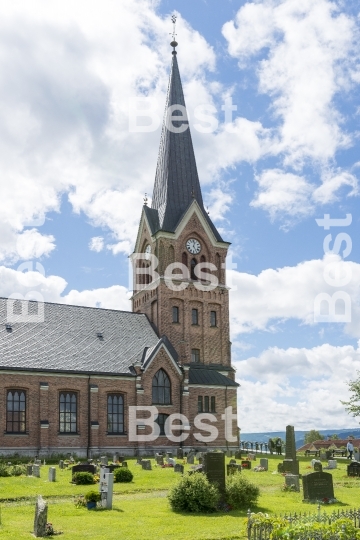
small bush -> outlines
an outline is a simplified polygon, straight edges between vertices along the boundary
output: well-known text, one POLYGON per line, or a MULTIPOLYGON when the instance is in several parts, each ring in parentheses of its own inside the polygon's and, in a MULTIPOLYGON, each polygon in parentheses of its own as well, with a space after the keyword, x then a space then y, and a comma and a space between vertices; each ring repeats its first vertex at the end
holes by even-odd
POLYGON ((26 473, 26 467, 22 465, 13 465, 11 469, 10 470, 12 476, 18 476, 25 475, 26 473))
POLYGON ((78 485, 84 485, 93 484, 94 482, 94 476, 92 473, 88 472, 75 472, 72 478, 74 483, 78 485))
POLYGON ((125 483, 130 482, 133 480, 133 476, 132 472, 128 469, 124 467, 114 468, 114 481, 117 482, 125 483))
POLYGON ((101 494, 93 489, 85 494, 85 501, 88 502, 99 502, 101 499, 101 494))
POLYGON ((7 477, 11 476, 11 472, 9 467, 3 463, 0 463, 0 477, 7 477))
POLYGON ((237 509, 246 509, 250 507, 255 505, 260 494, 260 491, 258 487, 252 484, 245 478, 240 474, 235 474, 230 476, 226 484, 226 498, 227 502, 232 508, 237 509))
POLYGON ((173 510, 177 511, 196 512, 214 512, 217 508, 220 497, 217 487, 210 483, 205 475, 201 473, 197 473, 190 475, 184 475, 175 486, 172 487, 168 496, 170 504, 173 510))

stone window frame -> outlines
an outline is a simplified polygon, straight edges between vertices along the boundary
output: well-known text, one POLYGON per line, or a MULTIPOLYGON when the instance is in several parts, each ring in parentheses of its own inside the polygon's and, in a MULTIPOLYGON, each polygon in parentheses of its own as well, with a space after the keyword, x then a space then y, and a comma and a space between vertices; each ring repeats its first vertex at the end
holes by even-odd
POLYGON ((166 371, 161 367, 154 375, 152 381, 152 405, 172 405, 171 396, 172 392, 171 391, 171 380, 169 376, 166 371), (159 380, 162 375, 163 381, 159 380), (164 384, 159 384, 159 382, 164 382, 164 384), (159 394, 159 390, 161 390, 162 394, 159 394))
POLYGON ((175 323, 175 324, 180 322, 180 308, 177 306, 172 306, 172 322, 175 323))
POLYGON ((191 324, 194 326, 198 326, 199 324, 199 310, 196 308, 192 308, 191 313, 191 324))
POLYGON ((197 408, 197 412, 200 413, 204 412, 209 413, 215 413, 216 411, 216 396, 212 396, 204 395, 206 396, 199 395, 198 397, 197 408))
POLYGON ((6 434, 27 434, 27 410, 28 402, 27 391, 23 388, 8 388, 6 391, 6 434), (9 395, 12 394, 12 405, 14 405, 14 399, 17 392, 19 395, 18 401, 19 411, 13 410, 10 411, 8 408, 9 400, 9 395), (14 420, 14 415, 12 414, 17 412, 24 412, 23 419, 19 416, 19 420, 14 420), (22 411, 20 410, 21 398, 22 394, 24 397, 24 410, 22 411), (14 424, 19 424, 19 429, 21 424, 23 424, 23 429, 14 430, 14 424), (13 415, 12 416, 11 420, 9 420, 9 414, 13 415), (11 424, 12 429, 8 429, 9 424, 11 424))
POLYGON ((124 393, 118 392, 108 392, 107 395, 106 402, 107 414, 106 419, 107 417, 107 435, 123 435, 126 433, 125 428, 125 397, 124 393), (109 400, 112 396, 113 399, 115 397, 120 398, 121 396, 122 402, 122 413, 111 413, 112 415, 116 414, 118 415, 122 415, 122 422, 117 421, 117 425, 121 425, 122 423, 122 431, 118 430, 114 431, 109 429, 109 400))
POLYGON ((215 310, 211 310, 210 313, 210 327, 217 327, 217 311, 215 310))
POLYGON ((60 390, 58 398, 59 410, 59 435, 78 435, 78 402, 79 404, 78 392, 70 390, 60 390), (62 396, 65 396, 65 406, 66 404, 66 397, 70 395, 70 411, 64 410, 66 411, 61 411, 62 400, 61 402, 62 396), (75 396, 75 421, 71 419, 74 413, 71 409, 72 404, 71 402, 75 396), (70 421, 64 420, 62 422, 62 414, 70 414, 70 421), (70 425, 70 430, 66 430, 66 425, 70 425), (62 430, 62 424, 64 424, 64 428, 62 430), (75 429, 71 429, 74 425, 75 429))

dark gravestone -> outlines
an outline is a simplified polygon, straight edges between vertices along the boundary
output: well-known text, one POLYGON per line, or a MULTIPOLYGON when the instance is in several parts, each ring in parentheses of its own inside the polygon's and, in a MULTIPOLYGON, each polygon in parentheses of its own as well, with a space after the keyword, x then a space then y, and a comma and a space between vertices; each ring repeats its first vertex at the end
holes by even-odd
POLYGON ((295 475, 299 475, 299 463, 296 458, 296 449, 295 438, 294 427, 289 425, 290 426, 286 426, 286 431, 285 454, 285 459, 283 462, 283 472, 289 473, 295 475))
POLYGON ((210 483, 217 483, 221 495, 225 495, 225 457, 224 453, 220 452, 206 452, 203 457, 203 469, 210 483))
POLYGON ((360 475, 360 462, 354 461, 347 466, 347 476, 355 476, 359 477, 360 475))
POLYGON ((37 497, 35 509, 34 526, 34 537, 45 537, 47 518, 47 504, 40 495, 37 497))
POLYGON ((59 467, 60 469, 64 469, 64 462, 65 461, 61 460, 59 462, 59 467))
POLYGON ((181 464, 175 464, 174 468, 174 472, 184 473, 184 466, 181 464))
POLYGON ((241 451, 235 451, 235 459, 237 459, 241 460, 242 458, 241 451))
MULTIPOLYGON (((113 473, 115 469, 117 469, 121 467, 121 464, 119 463, 115 464, 111 464, 107 465, 107 467, 105 468, 107 468, 109 473, 113 473)), ((102 468, 104 468, 103 466, 102 468)))
POLYGON ((333 478, 330 473, 320 472, 313 472, 302 477, 303 485, 303 492, 304 500, 315 500, 330 499, 334 499, 333 478))
POLYGON ((188 456, 187 457, 187 463, 190 464, 194 464, 194 460, 195 456, 194 453, 189 452, 188 456))
POLYGON ((164 466, 164 460, 163 456, 157 456, 156 460, 157 464, 157 465, 162 466, 164 466))
POLYGON ((278 474, 279 473, 284 473, 285 471, 284 472, 284 467, 283 463, 279 463, 277 467, 278 474))
POLYGON ((72 475, 76 473, 77 472, 89 472, 93 474, 97 473, 96 472, 96 467, 95 465, 87 464, 80 464, 72 467, 72 475))
POLYGON ((314 472, 322 472, 323 468, 322 470, 322 464, 318 461, 314 463, 314 472))
POLYGON ((177 459, 183 459, 184 455, 183 450, 182 448, 178 448, 177 451, 177 459))
POLYGON ((27 465, 27 476, 32 476, 33 474, 33 466, 31 465, 27 465))
POLYGON ((236 464, 236 460, 234 459, 230 459, 229 464, 236 464))
POLYGON ((231 463, 226 466, 227 470, 227 476, 241 472, 241 465, 231 463))
POLYGON ((247 460, 243 460, 241 463, 241 467, 244 469, 251 469, 251 461, 247 460))

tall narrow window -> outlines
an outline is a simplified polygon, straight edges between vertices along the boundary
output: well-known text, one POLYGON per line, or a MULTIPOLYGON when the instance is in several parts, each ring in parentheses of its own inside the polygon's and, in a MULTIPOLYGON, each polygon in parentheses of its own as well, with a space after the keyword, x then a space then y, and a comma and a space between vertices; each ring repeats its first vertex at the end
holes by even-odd
POLYGON ((171 385, 169 377, 163 369, 160 369, 153 378, 152 385, 152 404, 171 404, 171 385))
POLYGON ((77 394, 73 392, 67 392, 65 393, 60 393, 59 402, 59 429, 60 433, 77 433, 77 394))
POLYGON ((198 319, 198 310, 196 309, 192 309, 192 325, 197 325, 199 324, 198 319))
POLYGON ((172 319, 173 323, 179 323, 179 308, 177 306, 173 306, 172 309, 172 319))
POLYGON ((108 433, 119 434, 124 433, 124 402, 122 394, 109 394, 107 402, 107 427, 108 433))
POLYGON ((203 412, 203 398, 202 396, 198 396, 198 411, 199 413, 203 412))
POLYGON ((191 362, 198 363, 200 362, 200 350, 198 349, 192 349, 191 352, 191 362))
POLYGON ((26 433, 26 395, 24 391, 20 390, 10 390, 7 394, 7 407, 6 428, 7 433, 26 433))
POLYGON ((195 268, 197 264, 197 262, 195 258, 194 257, 191 261, 191 278, 192 280, 196 280, 198 279, 196 275, 195 274, 195 268))
POLYGON ((216 327, 217 325, 217 315, 216 311, 211 311, 210 314, 210 326, 212 327, 216 327))
POLYGON ((211 412, 216 412, 216 405, 215 396, 211 396, 211 409, 210 407, 211 412))
POLYGON ((209 396, 205 396, 204 399, 204 412, 209 412, 209 396))
POLYGON ((160 436, 164 436, 166 435, 165 428, 165 422, 169 415, 164 414, 160 413, 155 420, 155 422, 157 422, 160 428, 160 436))

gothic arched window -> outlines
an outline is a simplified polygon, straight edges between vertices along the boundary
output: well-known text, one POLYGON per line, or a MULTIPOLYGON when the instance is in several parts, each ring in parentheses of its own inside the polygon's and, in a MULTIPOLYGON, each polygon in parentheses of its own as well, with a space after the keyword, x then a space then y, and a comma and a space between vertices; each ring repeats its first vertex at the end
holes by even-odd
POLYGON ((73 392, 68 392, 64 393, 60 393, 59 400, 59 429, 60 433, 77 433, 77 394, 73 392))
POLYGON ((196 280, 198 279, 196 275, 195 274, 195 268, 197 264, 197 261, 194 257, 191 261, 191 278, 192 280, 196 280))
POLYGON ((122 394, 109 394, 107 401, 107 427, 108 433, 114 433, 118 434, 124 432, 124 400, 122 394))
POLYGON ((156 424, 157 422, 160 428, 160 432, 159 434, 160 436, 164 436, 166 435, 165 428, 165 423, 169 415, 168 415, 161 413, 160 413, 155 420, 156 424))
POLYGON ((163 369, 161 369, 153 376, 152 387, 152 404, 171 404, 171 385, 169 377, 163 369))
POLYGON ((10 390, 7 394, 7 409, 6 428, 6 432, 11 433, 26 433, 26 395, 24 391, 20 390, 10 390))

